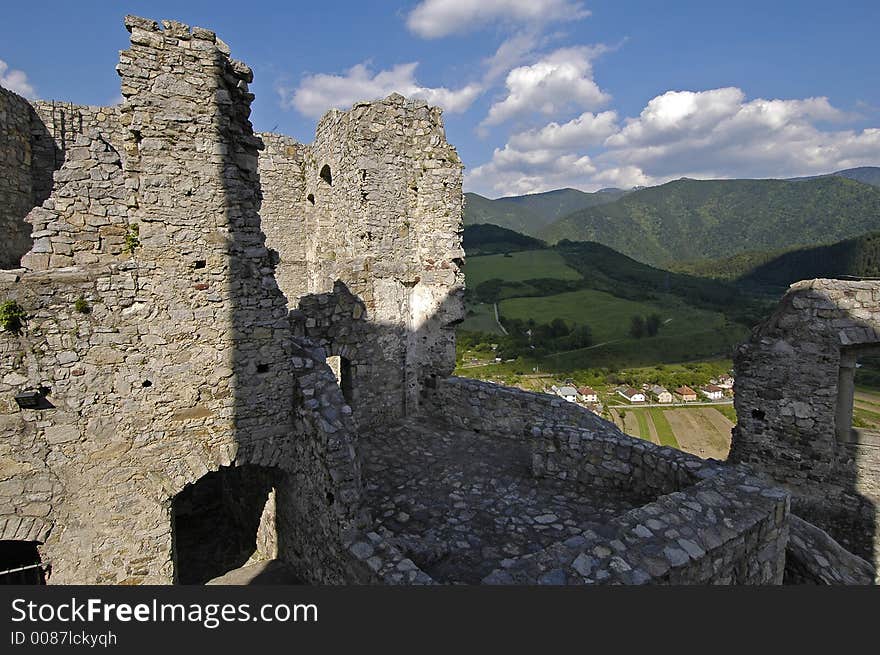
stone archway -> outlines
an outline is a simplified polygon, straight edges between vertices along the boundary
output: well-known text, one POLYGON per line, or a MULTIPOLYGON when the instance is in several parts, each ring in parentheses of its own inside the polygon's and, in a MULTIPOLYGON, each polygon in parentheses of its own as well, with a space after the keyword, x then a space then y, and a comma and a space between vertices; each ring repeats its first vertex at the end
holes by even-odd
POLYGON ((222 467, 216 471, 208 473, 196 482, 185 487, 172 501, 172 527, 175 582, 179 584, 202 584, 250 563, 271 561, 277 557, 278 541, 276 522, 276 490, 284 475, 278 468, 249 465, 222 467))
POLYGON ((38 542, 17 540, 0 540, 0 585, 12 584, 41 585, 46 583, 44 570, 45 566, 42 562, 38 547, 38 542))

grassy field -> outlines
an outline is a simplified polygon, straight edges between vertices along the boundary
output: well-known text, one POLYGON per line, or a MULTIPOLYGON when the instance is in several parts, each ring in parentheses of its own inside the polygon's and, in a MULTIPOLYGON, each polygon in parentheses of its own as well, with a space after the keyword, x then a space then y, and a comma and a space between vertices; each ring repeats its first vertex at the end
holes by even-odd
POLYGON ((468 288, 475 288, 482 282, 496 278, 511 282, 545 278, 565 280, 577 280, 582 277, 578 272, 568 266, 559 254, 550 250, 536 250, 512 253, 508 256, 503 255, 491 255, 470 257, 466 260, 465 271, 468 288))
POLYGON ((604 292, 593 290, 581 290, 544 297, 506 299, 499 304, 503 318, 530 319, 546 322, 558 318, 574 323, 588 325, 592 331, 594 347, 554 354, 545 358, 546 366, 560 371, 603 366, 628 367, 698 360, 729 355, 732 348, 746 337, 748 331, 744 326, 728 323, 722 314, 692 307, 673 297, 661 296, 658 301, 641 302, 619 298, 604 292), (657 336, 638 339, 631 338, 628 333, 632 316, 637 315, 646 316, 653 313, 659 314, 663 323, 657 336))
POLYGON ((666 417, 663 409, 659 408, 649 408, 651 418, 655 426, 660 443, 663 445, 679 448, 679 444, 671 427, 666 417))
POLYGON ((611 410, 611 418, 625 433, 659 444, 676 448, 704 458, 726 459, 730 446, 732 422, 715 407, 696 406, 692 407, 658 408, 626 408, 616 407, 611 410), (622 410, 625 416, 622 420, 620 415, 622 410))
POLYGON ((468 331, 476 331, 495 334, 502 334, 499 326, 495 319, 493 305, 482 303, 474 303, 467 306, 467 315, 460 325, 460 329, 468 331))
POLYGON ((650 440, 650 430, 648 424, 648 416, 643 412, 639 412, 635 414, 637 421, 638 425, 639 435, 642 439, 650 440))
POLYGON ((726 320, 721 314, 691 307, 671 297, 664 303, 640 302, 619 298, 605 292, 584 289, 578 291, 543 297, 525 298, 513 298, 501 301, 500 309, 505 318, 530 319, 545 321, 560 318, 572 323, 589 325, 596 343, 627 337, 631 319, 635 315, 646 316, 653 313, 659 314, 663 322, 658 336, 662 337, 708 331, 724 326, 726 320))
POLYGON ((736 324, 698 332, 684 332, 679 334, 665 335, 638 340, 625 338, 590 348, 553 354, 546 357, 544 361, 546 367, 561 371, 598 367, 627 368, 655 365, 659 363, 678 363, 730 357, 733 347, 747 338, 748 330, 736 324))

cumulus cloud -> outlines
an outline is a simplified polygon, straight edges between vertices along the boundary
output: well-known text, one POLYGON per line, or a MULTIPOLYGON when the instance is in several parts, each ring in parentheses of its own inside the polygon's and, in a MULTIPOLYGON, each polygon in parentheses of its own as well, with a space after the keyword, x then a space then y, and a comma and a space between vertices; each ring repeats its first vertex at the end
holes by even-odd
POLYGON ((470 84, 458 89, 424 87, 415 80, 415 73, 418 63, 414 62, 397 65, 387 70, 372 72, 367 63, 356 64, 343 75, 323 74, 308 75, 294 90, 284 86, 277 86, 283 108, 294 108, 306 116, 317 118, 331 108, 348 109, 354 102, 383 98, 395 92, 408 97, 424 99, 431 104, 440 106, 449 112, 464 112, 483 91, 479 84, 470 84))
POLYGON ((0 86, 1 86, 22 96, 32 99, 36 97, 36 93, 34 88, 28 80, 27 75, 23 71, 9 68, 8 64, 4 61, 0 59, 0 86))
POLYGON ((615 111, 606 111, 599 114, 585 112, 575 119, 563 124, 552 122, 542 128, 518 133, 511 136, 508 143, 513 147, 521 149, 554 149, 558 150, 584 148, 601 144, 610 136, 618 131, 617 115, 615 111))
POLYGON ((596 108, 608 102, 611 97, 601 90, 593 79, 591 60, 605 49, 598 47, 580 46, 556 50, 533 64, 515 68, 508 73, 505 82, 507 94, 504 99, 492 105, 482 125, 487 126, 500 124, 516 117, 538 113, 548 116, 557 115, 571 108, 584 109, 596 108))
POLYGON ((509 144, 495 150, 491 161, 468 172, 467 177, 468 186, 479 191, 496 195, 514 195, 534 193, 565 187, 582 187, 584 182, 598 172, 589 155, 580 155, 576 153, 563 153, 549 148, 530 150, 518 150, 509 144))
POLYGON ((535 25, 553 22, 577 20, 589 16, 590 12, 586 10, 581 2, 566 0, 424 0, 410 12, 407 18, 407 25, 412 32, 424 38, 437 38, 470 31, 494 23, 535 25))
POLYGON ((656 184, 679 178, 788 177, 825 173, 845 168, 880 164, 880 128, 843 129, 851 116, 831 105, 827 98, 748 100, 742 90, 730 87, 700 91, 671 91, 651 99, 639 115, 620 122, 612 110, 596 114, 588 112, 565 124, 550 123, 542 128, 513 134, 503 148, 496 149, 490 161, 474 169, 468 177, 468 188, 497 195, 542 191, 564 185, 590 191, 609 186, 625 187, 656 184))
POLYGON ((637 118, 629 119, 621 131, 607 139, 603 159, 625 165, 637 166, 653 178, 670 179, 683 176, 696 177, 779 177, 827 172, 852 165, 876 164, 880 159, 880 129, 865 129, 860 131, 823 128, 823 124, 847 121, 847 114, 834 107, 823 97, 783 100, 755 99, 747 102, 744 92, 734 87, 698 92, 671 91, 652 99, 637 118))

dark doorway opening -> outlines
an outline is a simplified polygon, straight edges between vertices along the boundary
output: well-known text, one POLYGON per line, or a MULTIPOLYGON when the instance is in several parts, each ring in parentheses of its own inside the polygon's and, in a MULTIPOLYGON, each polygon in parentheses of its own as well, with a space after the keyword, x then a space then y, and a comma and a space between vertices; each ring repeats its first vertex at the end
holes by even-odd
POLYGON ((31 585, 41 585, 45 584, 44 566, 41 561, 37 542, 10 540, 2 540, 0 544, 0 584, 31 585))
POLYGON ((275 506, 276 489, 282 472, 274 468, 249 465, 236 467, 224 467, 205 476, 195 483, 187 486, 173 499, 172 509, 175 579, 178 584, 202 584, 250 563, 275 559, 277 555, 277 536, 275 506))
POLYGON ((352 368, 351 362, 347 358, 336 355, 327 358, 327 363, 333 372, 341 389, 344 399, 349 406, 353 406, 354 394, 352 368))

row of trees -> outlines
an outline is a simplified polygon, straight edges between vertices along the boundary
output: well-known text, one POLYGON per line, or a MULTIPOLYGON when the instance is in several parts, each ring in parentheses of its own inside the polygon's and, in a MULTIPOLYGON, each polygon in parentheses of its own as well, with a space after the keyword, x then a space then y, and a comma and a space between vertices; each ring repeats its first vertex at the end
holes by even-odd
POLYGON ((503 359, 514 359, 520 356, 541 357, 551 353, 588 347, 594 343, 590 326, 583 324, 568 324, 559 317, 548 323, 539 323, 533 320, 504 319, 503 323, 508 332, 507 336, 476 332, 458 331, 459 346, 479 352, 491 351, 491 343, 496 345, 495 354, 503 359))
POLYGON ((657 313, 653 313, 645 317, 638 315, 634 315, 631 319, 630 329, 629 333, 633 338, 640 339, 644 337, 651 337, 656 336, 659 331, 661 324, 661 318, 657 313))

